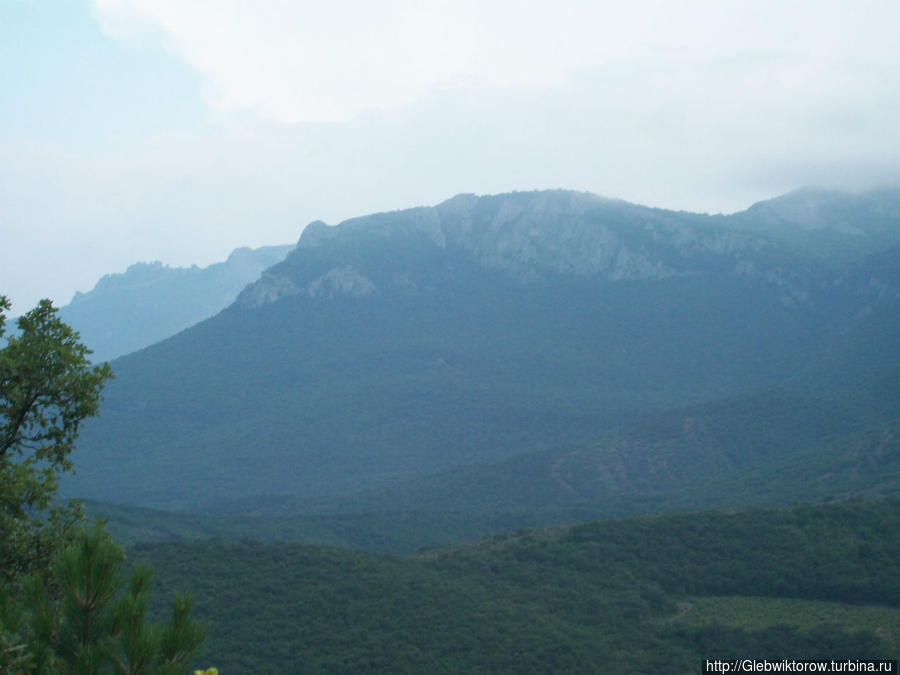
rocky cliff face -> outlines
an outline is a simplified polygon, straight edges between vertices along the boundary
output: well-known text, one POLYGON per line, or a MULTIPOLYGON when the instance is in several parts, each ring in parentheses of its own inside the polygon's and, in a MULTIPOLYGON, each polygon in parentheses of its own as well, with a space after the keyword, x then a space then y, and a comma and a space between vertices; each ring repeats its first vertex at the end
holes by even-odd
MULTIPOLYGON (((789 282, 778 266, 792 262, 782 248, 766 236, 736 229, 725 218, 647 208, 582 192, 542 191, 483 197, 459 195, 438 205, 354 218, 331 228, 318 220, 307 227, 292 258, 268 271, 239 298, 243 306, 259 306, 289 295, 320 296, 323 282, 331 289, 327 295, 369 295, 378 289, 365 267, 365 257, 357 267, 348 267, 336 251, 342 247, 354 247, 364 240, 394 246, 403 240, 423 241, 437 259, 446 252, 462 252, 486 268, 500 271, 522 283, 535 282, 549 275, 572 275, 613 281, 657 279, 729 268, 740 274, 767 276, 782 286, 789 282), (333 253, 332 267, 311 277, 303 258, 324 258, 333 253), (330 283, 349 274, 351 268, 355 283, 330 283)), ((397 269, 395 276, 412 279, 405 269, 397 269)), ((806 290, 790 292, 798 300, 806 290)))
POLYGON ((900 190, 880 190, 861 195, 819 190, 802 190, 759 204, 732 216, 714 216, 654 209, 585 193, 557 190, 485 196, 459 195, 433 207, 421 207, 354 218, 331 227, 318 220, 306 227, 293 254, 282 264, 269 269, 237 299, 240 306, 258 307, 295 294, 311 298, 362 297, 384 292, 414 292, 431 285, 430 272, 446 263, 449 255, 462 255, 485 269, 498 271, 519 283, 536 283, 551 276, 573 276, 608 281, 643 281, 721 272, 767 284, 785 307, 814 306, 821 289, 830 284, 855 284, 857 294, 894 294, 897 284, 873 277, 870 283, 848 272, 848 266, 900 243, 900 190), (382 249, 404 250, 413 242, 418 247, 415 255, 382 256, 382 249), (427 257, 429 263, 418 274, 411 268, 427 257))

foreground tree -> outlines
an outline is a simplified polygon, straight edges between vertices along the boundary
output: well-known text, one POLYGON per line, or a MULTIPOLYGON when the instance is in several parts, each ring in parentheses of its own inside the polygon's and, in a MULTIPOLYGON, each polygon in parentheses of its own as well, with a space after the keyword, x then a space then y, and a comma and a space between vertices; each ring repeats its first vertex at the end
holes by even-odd
POLYGON ((91 351, 79 341, 79 335, 57 317, 57 311, 48 300, 41 301, 37 307, 18 319, 18 334, 6 337, 6 313, 11 307, 8 297, 0 296, 0 346, 0 386, 0 579, 11 582, 27 574, 47 567, 53 554, 68 542, 81 516, 79 504, 54 505, 58 474, 73 469, 69 457, 83 421, 97 414, 103 384, 113 376, 108 364, 92 366, 88 357, 91 351))
POLYGON ((191 600, 176 595, 170 622, 156 626, 145 621, 151 573, 149 567, 135 566, 127 589, 123 588, 124 552, 99 523, 86 530, 79 502, 59 505, 54 502, 59 472, 73 470, 69 457, 83 420, 98 414, 101 389, 113 373, 107 364, 93 366, 89 360, 90 350, 80 342, 79 335, 57 317, 57 310, 46 299, 17 321, 18 332, 6 338, 5 321, 11 302, 0 295, 0 673, 186 673, 189 660, 204 636, 198 624, 190 615, 191 600))
MULTIPOLYGON (((76 540, 57 554, 46 574, 31 575, 25 579, 24 609, 18 608, 17 644, 7 643, 9 662, 24 673, 95 673, 110 672, 134 675, 141 673, 188 673, 188 662, 203 639, 203 630, 190 615, 192 601, 185 596, 175 596, 170 620, 162 624, 149 624, 146 615, 152 570, 146 566, 134 566, 127 588, 122 570, 125 558, 123 551, 99 524, 80 532, 76 540), (55 588, 56 593, 47 593, 48 586, 55 588)), ((4 665, 0 655, 0 669, 4 665)))

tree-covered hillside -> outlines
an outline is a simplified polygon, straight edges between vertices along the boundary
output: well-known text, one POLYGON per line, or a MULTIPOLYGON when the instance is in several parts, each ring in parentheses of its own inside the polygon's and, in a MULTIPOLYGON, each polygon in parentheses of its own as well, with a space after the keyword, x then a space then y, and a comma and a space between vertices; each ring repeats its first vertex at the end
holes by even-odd
POLYGON ((900 502, 854 502, 816 506, 632 518, 508 534, 451 549, 439 549, 401 558, 291 544, 227 543, 220 541, 137 545, 130 556, 151 561, 163 586, 193 588, 210 636, 202 660, 229 672, 695 672, 703 658, 892 658, 900 647, 900 502))
POLYGON ((396 553, 410 552, 424 546, 446 545, 522 527, 577 522, 628 514, 695 509, 790 504, 799 502, 900 495, 899 377, 891 368, 851 390, 826 395, 785 390, 766 390, 706 404, 678 408, 639 420, 587 443, 570 444, 411 478, 386 488, 314 499, 277 494, 224 501, 203 514, 181 514, 105 504, 90 504, 91 511, 108 519, 117 535, 128 541, 183 540, 209 536, 325 543, 396 553))
POLYGON ((730 220, 651 209, 582 194, 559 191, 483 197, 461 196, 433 208, 372 215, 333 227, 311 224, 287 260, 271 268, 224 313, 116 364, 117 379, 108 389, 103 418, 86 429, 78 456, 79 474, 63 486, 66 492, 96 499, 172 509, 198 509, 241 498, 333 496, 382 487, 436 472, 565 445, 588 443, 653 412, 775 386, 830 392, 900 361, 900 294, 886 260, 871 258, 838 272, 796 249, 730 220), (102 479, 114 466, 116 482, 102 479))

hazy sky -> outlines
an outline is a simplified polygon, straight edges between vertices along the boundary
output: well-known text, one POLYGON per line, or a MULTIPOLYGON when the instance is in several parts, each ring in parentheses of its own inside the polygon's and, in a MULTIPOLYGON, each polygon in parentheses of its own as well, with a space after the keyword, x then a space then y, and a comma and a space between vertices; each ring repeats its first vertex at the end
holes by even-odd
POLYGON ((900 2, 856 0, 753 1, 403 0, 306 2, 298 0, 0 0, 0 292, 13 298, 15 315, 47 296, 62 306, 106 273, 122 271, 136 260, 205 265, 223 259, 235 246, 295 243, 305 223, 318 218, 332 223, 363 213, 436 203, 461 192, 489 193, 540 188, 572 188, 656 206, 711 212, 733 211, 805 184, 861 187, 900 181, 900 2))

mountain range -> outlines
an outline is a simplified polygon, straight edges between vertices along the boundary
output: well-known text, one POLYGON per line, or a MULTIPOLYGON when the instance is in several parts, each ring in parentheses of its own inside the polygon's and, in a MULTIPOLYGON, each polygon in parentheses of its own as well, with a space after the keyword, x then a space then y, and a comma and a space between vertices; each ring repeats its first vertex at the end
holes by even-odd
POLYGON ((311 222, 285 260, 268 268, 224 310, 176 335, 115 361, 100 419, 87 424, 73 459, 79 472, 61 485, 64 492, 107 502, 218 514, 460 511, 529 514, 524 523, 659 509, 745 503, 897 492, 897 366, 900 354, 900 190, 882 190, 857 195, 805 189, 726 217, 667 211, 565 190, 485 196, 460 195, 438 205, 355 218, 334 226, 311 222))
POLYGON ((85 293, 76 292, 71 302, 60 308, 60 316, 80 333, 83 341, 95 352, 92 357, 96 362, 109 361, 164 339, 218 312, 233 302, 246 285, 257 280, 263 270, 283 260, 292 245, 263 247, 255 249, 241 248, 234 250, 225 261, 204 267, 174 268, 158 262, 132 264, 124 273, 106 275, 99 280, 93 289, 85 293))

